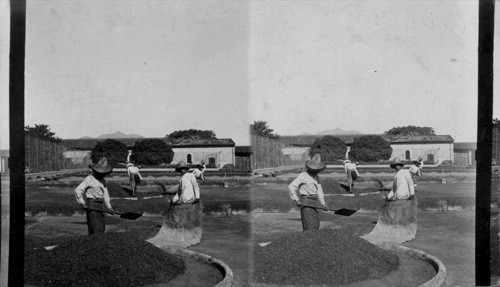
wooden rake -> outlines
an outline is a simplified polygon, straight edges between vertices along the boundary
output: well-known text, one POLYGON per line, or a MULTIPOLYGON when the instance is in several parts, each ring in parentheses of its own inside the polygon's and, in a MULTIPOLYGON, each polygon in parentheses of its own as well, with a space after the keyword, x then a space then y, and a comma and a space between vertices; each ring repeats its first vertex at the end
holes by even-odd
MULTIPOLYGON (((120 215, 120 218, 122 218, 130 220, 135 220, 143 215, 143 213, 139 213, 129 212, 121 213, 115 212, 114 215, 120 215)), ((104 210, 98 209, 86 208, 89 210, 98 211, 111 214, 112 213, 108 210, 104 210)))
POLYGON ((326 210, 322 207, 316 205, 300 204, 303 206, 311 207, 324 210, 328 212, 334 212, 334 214, 344 216, 350 216, 356 212, 358 211, 356 210, 343 208, 336 210, 328 209, 326 210))

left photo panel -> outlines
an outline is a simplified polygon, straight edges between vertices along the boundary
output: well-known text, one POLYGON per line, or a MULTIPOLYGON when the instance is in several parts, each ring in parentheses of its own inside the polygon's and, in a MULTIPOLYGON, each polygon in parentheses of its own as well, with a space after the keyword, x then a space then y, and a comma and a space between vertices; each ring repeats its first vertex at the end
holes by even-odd
MULTIPOLYGON (((219 284, 247 286, 251 278, 250 161, 251 154, 248 112, 248 3, 244 1, 47 1, 26 1, 24 68, 24 114, 19 120, 23 125, 24 165, 21 174, 11 168, 15 156, 4 119, 17 118, 2 109, 2 165, 2 286, 13 283, 14 273, 8 258, 15 244, 11 241, 14 228, 24 230, 24 257, 22 261, 24 285, 35 286, 213 286, 219 284), (23 223, 8 221, 21 212, 9 207, 16 192, 24 195, 23 223), (8 188, 15 174, 24 178, 24 191, 8 188)), ((8 40, 0 61, 9 64, 8 40)), ((9 76, 8 65, 0 65, 2 79, 9 76)), ((2 101, 9 102, 9 90, 1 90, 2 101)))

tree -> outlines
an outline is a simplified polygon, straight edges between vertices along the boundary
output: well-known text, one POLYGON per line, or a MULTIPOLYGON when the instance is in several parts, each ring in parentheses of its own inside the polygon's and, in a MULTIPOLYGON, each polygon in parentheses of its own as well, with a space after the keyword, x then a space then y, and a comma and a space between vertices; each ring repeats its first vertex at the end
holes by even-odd
POLYGON ((344 157, 347 149, 346 143, 341 139, 330 135, 329 135, 316 139, 310 148, 310 154, 311 156, 315 154, 320 154, 322 161, 326 163, 332 163, 344 157))
POLYGON ((101 157, 106 157, 109 165, 115 166, 119 163, 124 163, 126 160, 128 154, 128 150, 127 146, 123 143, 117 140, 113 139, 106 139, 106 140, 98 142, 91 152, 91 159, 93 163, 97 163, 101 157))
POLYGON ((25 126, 25 134, 32 137, 43 140, 58 143, 59 143, 63 140, 61 138, 55 137, 55 133, 50 131, 50 127, 48 125, 44 124, 35 124, 35 127, 25 126))
POLYGON ((392 153, 392 149, 389 142, 380 136, 374 135, 367 135, 365 136, 356 137, 351 145, 350 153, 350 157, 356 160, 368 162, 376 162, 382 160, 389 160, 392 153))
POLYGON ((395 127, 385 132, 384 133, 384 134, 389 135, 405 135, 409 136, 426 135, 435 135, 434 129, 430 127, 424 127, 414 126, 410 125, 410 126, 399 127, 395 127))
POLYGON ((168 164, 172 161, 174 153, 170 145, 167 144, 164 140, 160 139, 145 139, 136 143, 133 149, 132 154, 130 158, 134 163, 145 165, 153 166, 157 166, 161 164, 168 164))
POLYGON ((172 133, 166 136, 167 140, 184 139, 216 139, 216 135, 213 131, 209 130, 202 130, 191 129, 187 130, 181 130, 175 131, 172 133))
POLYGON ((272 139, 279 139, 279 135, 273 133, 274 129, 269 128, 268 123, 264 121, 254 121, 254 123, 250 125, 250 128, 251 134, 255 135, 272 139))

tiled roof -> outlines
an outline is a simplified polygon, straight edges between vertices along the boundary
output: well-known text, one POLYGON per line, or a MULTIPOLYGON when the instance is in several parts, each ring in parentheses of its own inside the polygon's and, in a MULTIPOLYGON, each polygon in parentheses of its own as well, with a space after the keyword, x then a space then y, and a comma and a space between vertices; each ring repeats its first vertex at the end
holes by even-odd
POLYGON ((466 150, 476 150, 477 148, 477 143, 475 142, 455 142, 454 144, 454 148, 455 150, 459 149, 466 150))
POLYGON ((229 139, 195 139, 177 140, 173 140, 171 143, 172 147, 192 147, 197 146, 195 147, 218 146, 227 146, 234 147, 235 143, 232 139, 228 138, 229 139))
MULTIPOLYGON (((453 138, 449 135, 443 135, 421 136, 392 136, 381 134, 377 135, 380 136, 388 141, 392 144, 405 143, 438 143, 453 143, 453 138)), ((316 138, 320 138, 325 135, 302 135, 300 136, 280 136, 280 141, 286 144, 296 146, 311 146, 314 142, 316 138)), ((347 144, 351 144, 355 138, 367 135, 332 135, 343 140, 347 144)))
POLYGON ((454 139, 449 135, 429 135, 427 136, 389 136, 391 144, 398 143, 453 143, 454 139))

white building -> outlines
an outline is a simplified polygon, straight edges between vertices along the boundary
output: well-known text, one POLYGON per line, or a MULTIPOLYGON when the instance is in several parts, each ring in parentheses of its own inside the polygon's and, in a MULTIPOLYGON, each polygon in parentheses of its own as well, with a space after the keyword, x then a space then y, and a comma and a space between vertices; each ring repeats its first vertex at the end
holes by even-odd
POLYGON ((235 142, 231 139, 191 139, 189 140, 176 140, 171 143, 174 154, 172 161, 172 165, 182 161, 188 164, 193 164, 200 163, 203 159, 209 167, 222 167, 227 164, 231 164, 235 165, 236 162, 235 157, 235 142))

